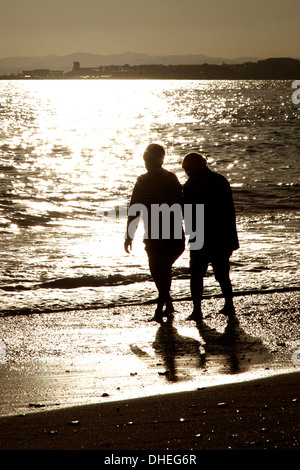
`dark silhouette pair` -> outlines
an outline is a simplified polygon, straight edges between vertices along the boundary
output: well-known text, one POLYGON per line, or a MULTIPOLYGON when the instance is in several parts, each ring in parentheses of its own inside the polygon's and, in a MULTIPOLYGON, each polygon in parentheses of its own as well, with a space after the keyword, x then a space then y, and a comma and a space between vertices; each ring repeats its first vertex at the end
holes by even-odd
POLYGON ((239 247, 235 219, 235 212, 230 185, 224 176, 210 170, 205 159, 199 153, 190 153, 184 159, 182 165, 189 179, 182 187, 177 178, 174 174, 162 168, 165 154, 163 147, 157 144, 150 144, 146 149, 143 156, 147 172, 138 177, 132 193, 129 207, 137 207, 136 213, 128 216, 125 242, 124 247, 128 254, 132 248, 132 243, 139 219, 143 218, 145 229, 144 243, 148 257, 150 271, 158 291, 158 299, 156 311, 152 320, 161 322, 164 316, 171 318, 174 310, 170 293, 172 277, 172 266, 183 252, 185 247, 185 236, 182 225, 185 207, 192 208, 192 216, 196 209, 198 204, 204 204, 204 242, 202 248, 194 249, 190 242, 190 283, 193 306, 193 312, 187 319, 197 321, 202 318, 201 304, 203 289, 203 279, 209 263, 213 266, 215 276, 220 286, 226 302, 221 312, 230 317, 234 316, 234 307, 232 299, 232 288, 229 273, 230 266, 229 259, 233 251, 239 247), (168 212, 170 228, 167 238, 162 230, 164 213, 160 213, 159 228, 153 226, 153 219, 151 210, 165 204, 168 208, 180 207, 180 230, 171 216, 176 216, 172 211, 168 212))

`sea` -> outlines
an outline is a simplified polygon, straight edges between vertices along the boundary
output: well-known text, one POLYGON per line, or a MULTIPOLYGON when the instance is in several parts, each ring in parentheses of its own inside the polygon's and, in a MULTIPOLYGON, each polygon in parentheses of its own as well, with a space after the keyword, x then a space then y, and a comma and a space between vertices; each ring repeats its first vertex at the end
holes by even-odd
MULTIPOLYGON (((206 157, 210 168, 224 175, 231 184, 235 204, 240 248, 231 257, 231 277, 235 295, 299 289, 300 244, 299 239, 300 218, 299 209, 300 106, 292 103, 292 81, 220 80, 0 80, 0 241, 1 245, 0 274, 1 316, 49 312, 98 309, 155 302, 157 294, 149 270, 143 243, 143 227, 138 228, 131 255, 124 251, 126 216, 118 208, 127 206, 137 176, 145 172, 142 155, 149 142, 164 145, 166 152, 164 167, 176 174, 182 184, 187 180, 181 164, 184 156, 191 151, 199 152, 206 157)), ((173 267, 172 297, 176 300, 190 299, 188 240, 187 248, 173 267)), ((205 279, 204 295, 208 298, 221 295, 210 266, 205 279)))

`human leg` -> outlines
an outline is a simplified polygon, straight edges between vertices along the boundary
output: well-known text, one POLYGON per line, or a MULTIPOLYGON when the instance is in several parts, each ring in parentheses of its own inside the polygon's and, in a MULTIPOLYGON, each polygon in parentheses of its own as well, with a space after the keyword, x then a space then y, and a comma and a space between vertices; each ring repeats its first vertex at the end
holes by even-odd
POLYGON ((168 266, 168 273, 167 277, 168 281, 168 294, 166 302, 166 308, 164 312, 164 316, 169 316, 174 313, 174 309, 170 293, 172 280, 172 269, 173 265, 177 259, 181 256, 184 251, 185 247, 185 241, 184 236, 182 239, 178 239, 170 241, 165 247, 164 252, 166 256, 166 263, 168 266))
POLYGON ((161 244, 155 243, 151 241, 145 244, 145 248, 148 256, 149 268, 152 277, 158 292, 158 298, 157 305, 154 317, 150 320, 161 322, 163 317, 163 308, 165 304, 170 303, 171 271, 171 265, 167 255, 165 251, 161 249, 161 244))
POLYGON ((160 260, 156 259, 156 260, 151 259, 149 263, 150 271, 158 291, 158 295, 159 303, 162 307, 166 302, 170 300, 171 276, 171 265, 164 260, 160 259, 160 260))
POLYGON ((193 311, 191 315, 186 320, 198 320, 202 318, 202 311, 201 306, 203 291, 203 281, 208 265, 208 261, 206 257, 199 254, 198 252, 194 254, 191 250, 190 257, 190 287, 193 304, 193 311))
POLYGON ((161 321, 163 316, 170 317, 174 311, 170 293, 172 280, 172 266, 174 263, 184 251, 184 239, 180 240, 175 240, 171 241, 167 240, 149 240, 145 241, 145 247, 148 257, 150 271, 158 292, 158 301, 155 315, 154 315, 153 320, 157 321, 161 321), (163 306, 166 306, 165 310, 163 312, 163 306))
POLYGON ((212 264, 216 280, 219 282, 225 301, 224 306, 220 312, 228 316, 234 316, 235 312, 233 301, 233 293, 232 286, 230 278, 230 267, 229 256, 223 255, 223 254, 216 257, 212 260, 212 264))

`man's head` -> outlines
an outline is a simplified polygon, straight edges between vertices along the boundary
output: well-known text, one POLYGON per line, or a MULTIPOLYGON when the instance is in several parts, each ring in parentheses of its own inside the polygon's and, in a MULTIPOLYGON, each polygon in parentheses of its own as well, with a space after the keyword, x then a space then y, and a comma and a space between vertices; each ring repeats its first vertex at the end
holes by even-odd
POLYGON ((143 156, 147 170, 160 168, 162 166, 165 154, 165 150, 164 149, 161 145, 155 144, 152 144, 148 145, 145 151, 143 156))
POLYGON ((207 169, 207 162, 205 158, 201 155, 197 153, 193 152, 186 155, 183 161, 182 166, 186 173, 189 177, 195 176, 199 176, 199 174, 203 174, 207 169))

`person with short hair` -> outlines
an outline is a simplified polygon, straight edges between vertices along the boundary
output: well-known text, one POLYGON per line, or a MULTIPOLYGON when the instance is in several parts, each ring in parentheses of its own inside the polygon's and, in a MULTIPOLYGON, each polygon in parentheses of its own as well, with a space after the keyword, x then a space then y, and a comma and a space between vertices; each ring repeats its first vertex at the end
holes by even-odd
POLYGON ((147 172, 137 178, 132 194, 130 202, 130 206, 137 204, 141 205, 146 209, 143 214, 133 215, 128 215, 126 236, 124 246, 126 252, 129 253, 132 248, 132 243, 138 223, 140 217, 143 217, 145 226, 144 243, 148 258, 150 271, 158 291, 158 301, 153 321, 162 322, 164 316, 171 318, 173 314, 174 309, 170 293, 172 278, 172 267, 174 263, 184 251, 185 243, 182 221, 182 187, 176 175, 162 167, 165 155, 165 150, 160 144, 151 144, 147 146, 143 156, 144 161, 147 172), (177 231, 174 229, 175 225, 170 217, 170 229, 167 239, 164 235, 162 229, 162 220, 160 219, 159 227, 153 227, 153 222, 151 225, 151 213, 153 206, 158 207, 163 204, 169 207, 177 204, 180 209, 180 221, 177 220, 177 231), (132 223, 136 219, 136 222, 132 230, 132 223), (180 229, 178 234, 178 221, 180 224, 180 229))

